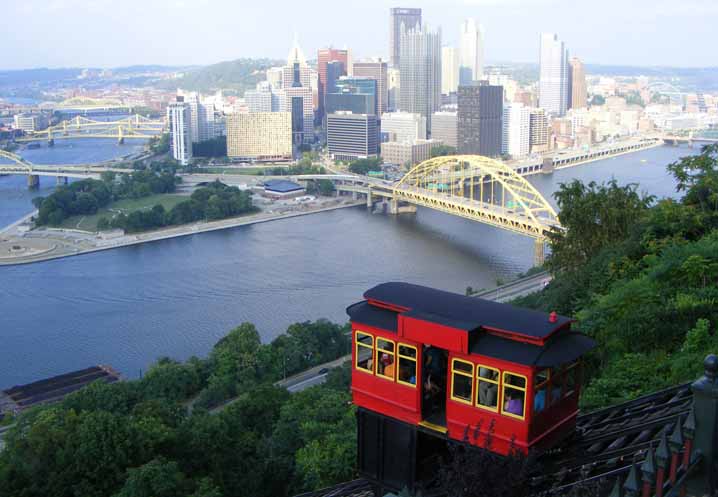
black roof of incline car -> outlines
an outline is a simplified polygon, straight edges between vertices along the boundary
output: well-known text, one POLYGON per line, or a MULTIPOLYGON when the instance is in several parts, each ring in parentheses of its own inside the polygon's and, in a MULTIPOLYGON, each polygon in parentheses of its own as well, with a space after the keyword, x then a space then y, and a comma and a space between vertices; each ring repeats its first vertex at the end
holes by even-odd
POLYGON ((557 315, 555 322, 550 322, 548 314, 482 299, 453 293, 413 284, 398 282, 391 282, 378 285, 365 292, 364 296, 367 300, 379 302, 408 310, 404 315, 471 332, 481 329, 512 333, 535 339, 543 340, 572 321, 569 317, 557 315))
POLYGON ((347 312, 353 322, 395 333, 398 329, 398 315, 412 317, 466 331, 469 335, 469 352, 521 364, 538 367, 553 367, 573 361, 595 347, 595 343, 590 337, 569 329, 566 325, 571 321, 568 317, 556 316, 556 322, 550 322, 548 314, 476 298, 469 297, 406 283, 385 283, 367 291, 364 295, 368 300, 409 310, 398 311, 372 305, 370 301, 361 301, 348 307, 347 312), (490 332, 494 330, 501 330, 542 340, 542 344, 518 340, 499 334, 490 332))

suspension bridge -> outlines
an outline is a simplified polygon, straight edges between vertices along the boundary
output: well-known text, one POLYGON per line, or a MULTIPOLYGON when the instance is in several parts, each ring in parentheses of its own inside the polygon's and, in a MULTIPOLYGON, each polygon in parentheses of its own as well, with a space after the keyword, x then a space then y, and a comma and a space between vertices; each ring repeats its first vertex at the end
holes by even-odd
POLYGON ((69 164, 47 165, 34 164, 19 156, 10 152, 0 150, 0 158, 10 162, 9 164, 0 163, 0 175, 26 175, 28 179, 28 188, 36 188, 39 184, 39 177, 44 176, 57 177, 57 184, 67 184, 67 178, 87 179, 88 178, 99 179, 101 173, 106 171, 118 173, 132 173, 133 169, 113 167, 108 165, 92 164, 69 164))
POLYGON ((164 131, 166 122, 161 119, 157 120, 148 118, 138 114, 134 114, 123 119, 107 121, 94 120, 80 115, 52 126, 40 131, 35 131, 24 137, 15 140, 19 142, 46 141, 51 144, 57 139, 115 139, 121 144, 127 139, 149 139, 158 135, 164 131))

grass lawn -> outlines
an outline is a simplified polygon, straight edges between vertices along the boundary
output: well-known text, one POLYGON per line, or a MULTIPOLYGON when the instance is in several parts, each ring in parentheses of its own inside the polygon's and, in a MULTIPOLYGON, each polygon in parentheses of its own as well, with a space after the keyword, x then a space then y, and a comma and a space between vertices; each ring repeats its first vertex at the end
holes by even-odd
POLYGON ((189 199, 188 196, 172 194, 158 194, 136 199, 125 199, 114 202, 103 208, 99 209, 97 213, 93 215, 79 216, 73 216, 64 220, 60 227, 68 229, 77 229, 85 231, 97 231, 97 224, 100 218, 105 217, 109 219, 120 212, 127 214, 137 210, 149 209, 158 204, 163 205, 166 210, 170 210, 174 206, 183 201, 189 199))

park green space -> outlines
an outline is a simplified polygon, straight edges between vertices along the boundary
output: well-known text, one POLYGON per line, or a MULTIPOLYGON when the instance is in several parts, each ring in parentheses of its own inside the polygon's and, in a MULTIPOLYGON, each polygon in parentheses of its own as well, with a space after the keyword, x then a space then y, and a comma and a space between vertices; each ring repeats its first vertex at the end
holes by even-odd
POLYGON ((108 220, 121 212, 128 215, 132 212, 140 210, 149 210, 157 204, 161 205, 168 211, 181 202, 190 198, 184 195, 170 194, 157 194, 135 199, 124 199, 113 202, 106 206, 101 208, 94 215, 77 215, 66 218, 59 227, 66 229, 76 229, 86 231, 97 231, 97 222, 105 216, 108 220))

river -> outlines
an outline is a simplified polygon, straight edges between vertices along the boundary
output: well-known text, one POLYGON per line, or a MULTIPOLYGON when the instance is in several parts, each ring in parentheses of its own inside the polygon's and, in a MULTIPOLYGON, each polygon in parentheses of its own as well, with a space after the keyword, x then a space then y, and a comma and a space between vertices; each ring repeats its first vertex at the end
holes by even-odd
MULTIPOLYGON (((363 208, 352 208, 162 241, 42 263, 0 268, 0 388, 96 364, 110 364, 128 377, 136 377, 161 355, 179 359, 206 355, 214 343, 236 325, 246 321, 253 322, 266 342, 285 330, 290 323, 323 317, 345 323, 344 309, 376 283, 393 280, 407 281, 459 292, 470 286, 481 289, 495 286, 497 279, 508 280, 531 266, 533 247, 532 239, 422 208, 416 214, 394 217, 370 214, 363 208)), ((529 178, 544 195, 548 196, 562 183, 574 179, 602 181, 614 177, 621 183, 638 182, 643 191, 659 196, 675 196, 675 183, 665 170, 665 165, 698 149, 661 147, 529 178)), ((38 163, 101 160, 129 151, 112 143, 83 142, 69 146, 21 152, 30 160, 38 163)), ((0 225, 8 224, 32 209, 24 177, 0 177, 0 225)), ((54 178, 42 178, 40 195, 53 188, 54 178)))

